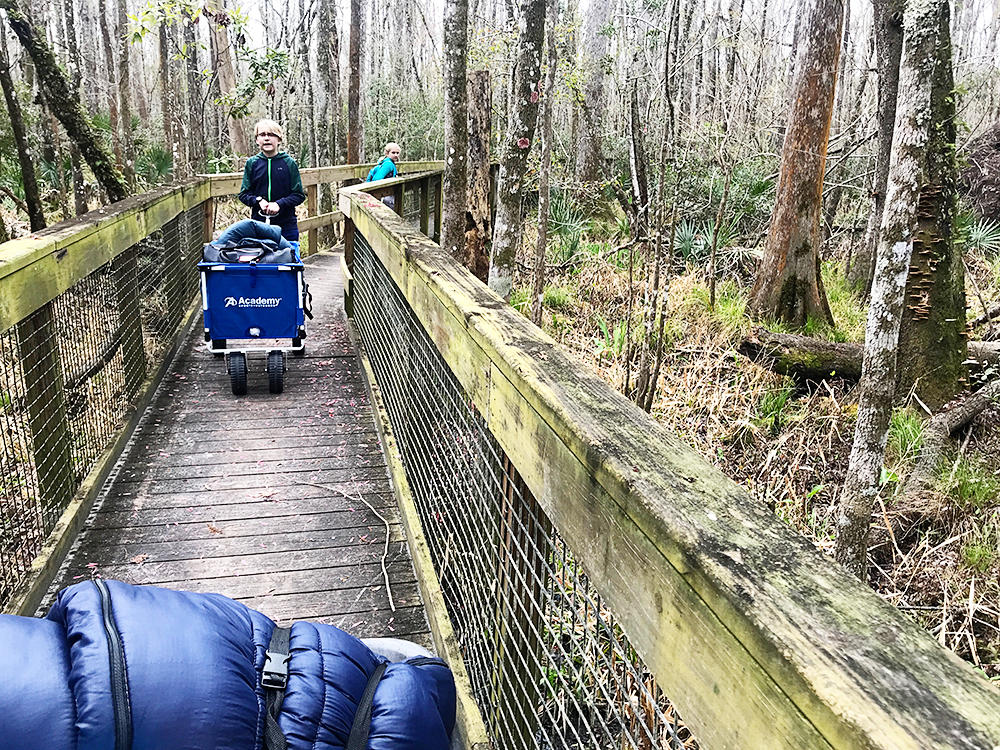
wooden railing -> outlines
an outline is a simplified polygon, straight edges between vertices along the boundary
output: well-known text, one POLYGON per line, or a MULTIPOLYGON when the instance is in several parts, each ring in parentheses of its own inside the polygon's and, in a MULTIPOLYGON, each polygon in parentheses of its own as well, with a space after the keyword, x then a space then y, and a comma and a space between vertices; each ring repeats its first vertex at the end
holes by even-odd
POLYGON ((632 669, 631 686, 643 683, 647 669, 705 748, 755 749, 866 748, 897 750, 1000 747, 1000 690, 802 537, 673 434, 612 388, 472 276, 440 248, 358 188, 342 189, 339 207, 348 219, 350 291, 365 347, 392 419, 384 432, 402 505, 415 509, 426 601, 441 601, 440 619, 455 636, 438 641, 454 664, 464 659, 494 746, 513 749, 544 735, 550 746, 677 747, 661 722, 652 733, 630 735, 624 726, 651 726, 655 710, 636 690, 591 687, 613 679, 633 647, 645 665, 632 669), (592 637, 578 646, 576 640, 609 621, 615 625, 592 637), (586 676, 610 652, 612 668, 586 676), (599 592, 584 613, 580 590, 599 592), (595 700, 574 710, 574 702, 590 689, 595 700), (616 645, 619 625, 632 647, 616 645), (510 589, 511 570, 522 585, 510 589))

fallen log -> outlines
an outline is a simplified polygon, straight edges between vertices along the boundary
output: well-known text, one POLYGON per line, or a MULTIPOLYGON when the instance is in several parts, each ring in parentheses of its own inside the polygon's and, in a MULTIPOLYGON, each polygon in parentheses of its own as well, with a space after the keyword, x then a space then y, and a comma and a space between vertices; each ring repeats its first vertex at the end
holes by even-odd
MULTIPOLYGON (((854 381, 860 380, 863 355, 863 345, 855 343, 836 343, 824 341, 801 335, 776 333, 757 326, 739 345, 738 351, 758 365, 803 381, 819 382, 825 379, 838 378, 854 381)), ((970 341, 969 346, 969 357, 968 362, 971 374, 979 373, 990 367, 1000 367, 1000 342, 970 341)))
POLYGON ((898 501, 897 505, 905 508, 923 505, 922 499, 926 493, 933 489, 937 476, 937 469, 953 434, 964 427, 987 407, 1000 399, 1000 378, 996 378, 979 390, 966 396, 959 402, 935 415, 925 424, 920 454, 904 485, 902 498, 898 501))

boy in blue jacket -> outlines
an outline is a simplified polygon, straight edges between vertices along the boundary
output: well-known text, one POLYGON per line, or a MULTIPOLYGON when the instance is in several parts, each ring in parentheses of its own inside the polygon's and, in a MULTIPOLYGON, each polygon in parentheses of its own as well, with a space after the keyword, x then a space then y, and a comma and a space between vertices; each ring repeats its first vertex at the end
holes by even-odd
POLYGON ((305 200, 299 169, 294 159, 288 154, 278 150, 283 138, 283 129, 274 120, 262 119, 255 126, 255 140, 261 151, 246 161, 239 200, 251 208, 251 219, 264 222, 269 217, 271 223, 279 226, 283 237, 290 241, 298 242, 299 234, 295 208, 305 200))

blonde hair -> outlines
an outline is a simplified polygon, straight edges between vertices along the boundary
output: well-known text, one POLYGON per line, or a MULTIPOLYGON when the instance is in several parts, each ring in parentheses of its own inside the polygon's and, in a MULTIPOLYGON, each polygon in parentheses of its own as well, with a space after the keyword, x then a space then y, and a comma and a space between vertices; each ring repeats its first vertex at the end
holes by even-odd
POLYGON ((256 123, 254 135, 256 137, 259 133, 262 127, 267 131, 274 133, 279 139, 283 140, 284 138, 282 126, 275 121, 270 119, 262 119, 256 123))

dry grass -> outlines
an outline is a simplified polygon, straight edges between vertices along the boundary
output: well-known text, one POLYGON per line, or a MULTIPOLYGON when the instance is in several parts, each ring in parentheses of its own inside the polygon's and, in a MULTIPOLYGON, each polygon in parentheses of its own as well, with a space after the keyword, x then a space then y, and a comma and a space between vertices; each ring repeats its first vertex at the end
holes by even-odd
MULTIPOLYGON (((721 287, 715 311, 709 308, 704 279, 696 269, 673 278, 669 284, 667 333, 669 344, 651 413, 825 552, 832 552, 838 496, 847 468, 857 406, 853 385, 836 379, 809 390, 799 388, 789 379, 757 366, 736 353, 735 346, 750 324, 742 316, 741 289, 721 287)), ((1000 494, 981 499, 974 508, 961 497, 954 471, 947 471, 929 511, 893 507, 893 491, 901 482, 888 482, 873 518, 870 583, 876 591, 928 629, 941 643, 977 666, 991 679, 1000 679, 1000 494)), ((550 280, 556 306, 547 306, 543 325, 548 332, 586 360, 614 388, 624 391, 627 377, 634 381, 636 357, 630 364, 595 321, 604 320, 609 333, 630 316, 635 338, 641 329, 642 279, 630 287, 627 273, 597 258, 577 271, 550 280)), ((981 416, 967 435, 959 465, 973 464, 970 476, 1000 479, 1000 412, 981 416)), ((991 265, 980 262, 975 271, 980 297, 993 306, 1000 295, 1000 277, 994 285, 991 265)), ((887 469, 902 480, 914 457, 900 448, 887 454, 887 469)))

